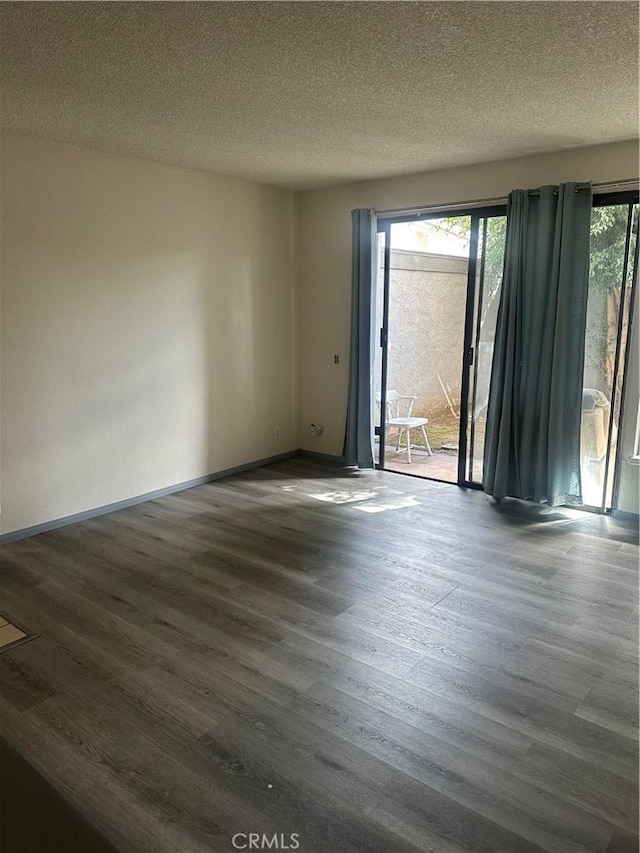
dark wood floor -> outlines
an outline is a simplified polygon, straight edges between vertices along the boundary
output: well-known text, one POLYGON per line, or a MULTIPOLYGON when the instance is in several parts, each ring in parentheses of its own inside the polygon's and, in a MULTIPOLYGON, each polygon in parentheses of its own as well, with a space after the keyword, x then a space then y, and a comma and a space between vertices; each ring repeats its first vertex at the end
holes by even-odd
POLYGON ((231 850, 234 833, 284 834, 279 849, 297 833, 301 853, 386 853, 482 851, 486 853, 637 853, 638 548, 635 530, 604 517, 509 504, 495 506, 481 493, 382 472, 358 473, 294 459, 3 547, 1 612, 42 636, 0 654, 2 726, 23 751, 122 851, 194 853, 231 850))

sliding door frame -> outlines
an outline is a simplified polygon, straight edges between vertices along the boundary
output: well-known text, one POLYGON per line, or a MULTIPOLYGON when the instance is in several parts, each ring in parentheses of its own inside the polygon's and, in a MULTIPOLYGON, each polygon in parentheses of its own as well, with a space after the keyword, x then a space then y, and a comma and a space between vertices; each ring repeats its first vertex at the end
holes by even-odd
POLYGON ((469 396, 471 384, 471 370, 476 360, 473 337, 474 320, 476 313, 476 290, 478 258, 478 237, 481 214, 476 211, 471 217, 468 269, 467 274, 467 285, 463 347, 460 405, 459 439, 458 448, 458 486, 475 487, 481 488, 481 484, 474 484, 467 474, 468 468, 468 430, 469 396))
POLYGON ((378 455, 378 461, 375 465, 376 468, 384 469, 385 458, 386 406, 388 359, 389 284, 390 272, 390 255, 391 251, 390 244, 391 222, 387 220, 378 220, 377 234, 384 233, 383 282, 383 310, 379 344, 382 352, 381 375, 380 403, 378 411, 380 422, 380 426, 374 425, 374 434, 379 436, 378 455))
POLYGON ((620 474, 622 465, 622 435, 627 394, 627 383, 637 288, 640 236, 640 214, 636 222, 636 231, 633 230, 634 220, 634 206, 640 204, 640 193, 636 191, 605 193, 593 196, 593 207, 608 206, 627 206, 627 225, 625 239, 625 254, 623 262, 620 303, 616 334, 609 418, 607 429, 607 447, 601 504, 597 506, 583 506, 587 510, 606 515, 616 511, 619 497, 620 474), (620 406, 618 416, 618 434, 615 448, 612 452, 612 443, 615 424, 615 407, 618 392, 617 387, 618 373, 622 370, 622 380, 620 390, 620 406), (611 466, 613 466, 613 477, 610 502, 607 502, 608 480, 611 466), (624 359, 620 359, 625 316, 627 316, 624 359), (630 263, 632 266, 632 280, 627 284, 630 263), (628 307, 625 312, 626 294, 629 289, 628 307), (635 246, 631 247, 635 236, 635 246))
MULTIPOLYGON (((388 363, 389 313, 390 284, 391 226, 402 223, 433 220, 451 216, 471 218, 463 340, 462 345, 462 367, 457 478, 456 485, 482 490, 482 485, 473 481, 467 476, 469 395, 471 384, 470 374, 474 361, 473 333, 476 302, 476 275, 478 263, 477 255, 479 224, 481 220, 495 216, 506 216, 506 203, 480 207, 446 209, 382 218, 378 219, 377 231, 385 235, 383 278, 383 310, 379 344, 382 350, 380 402, 380 425, 375 427, 375 433, 379 438, 379 446, 377 468, 385 469, 385 421, 388 363)), ((406 472, 405 476, 412 476, 430 480, 436 479, 406 472)))

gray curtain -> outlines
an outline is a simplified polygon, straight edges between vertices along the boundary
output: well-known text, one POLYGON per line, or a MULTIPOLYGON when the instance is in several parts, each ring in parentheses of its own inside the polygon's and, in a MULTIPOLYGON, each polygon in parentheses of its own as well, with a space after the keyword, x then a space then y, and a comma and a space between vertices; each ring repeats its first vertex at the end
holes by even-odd
POLYGON ((374 211, 366 209, 352 210, 352 280, 350 364, 346 432, 343 455, 347 465, 356 465, 361 468, 374 468, 373 453, 373 403, 372 390, 374 355, 374 337, 377 225, 374 211))
POLYGON ((590 246, 591 186, 568 183, 533 191, 515 190, 508 197, 505 260, 494 348, 485 437, 483 485, 486 492, 498 499, 509 496, 551 505, 581 503, 580 450, 580 429, 590 246))

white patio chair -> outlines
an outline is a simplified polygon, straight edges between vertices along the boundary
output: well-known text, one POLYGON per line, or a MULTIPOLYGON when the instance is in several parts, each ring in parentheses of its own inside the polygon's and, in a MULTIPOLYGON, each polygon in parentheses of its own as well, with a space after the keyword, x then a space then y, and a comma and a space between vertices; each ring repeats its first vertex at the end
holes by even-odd
MULTIPOLYGON (((385 431, 391 429, 397 429, 398 433, 397 438, 396 452, 399 452, 402 435, 405 433, 408 463, 411 464, 411 430, 420 428, 423 436, 428 455, 432 454, 425 427, 428 423, 428 418, 412 417, 412 411, 416 396, 399 394, 396 390, 387 390, 386 405, 385 431)), ((376 393, 376 403, 381 406, 381 394, 376 393)))

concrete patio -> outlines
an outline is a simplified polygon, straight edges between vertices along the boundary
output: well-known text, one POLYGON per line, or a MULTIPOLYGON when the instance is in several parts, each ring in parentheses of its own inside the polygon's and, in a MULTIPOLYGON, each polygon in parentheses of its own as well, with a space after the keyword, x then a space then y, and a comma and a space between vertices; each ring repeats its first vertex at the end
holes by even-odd
POLYGON ((406 448, 402 447, 397 452, 395 446, 386 446, 384 465, 385 469, 418 476, 456 483, 458 476, 457 470, 458 464, 458 452, 442 450, 435 450, 432 456, 428 455, 425 449, 412 447, 411 454, 411 463, 408 462, 406 448))

